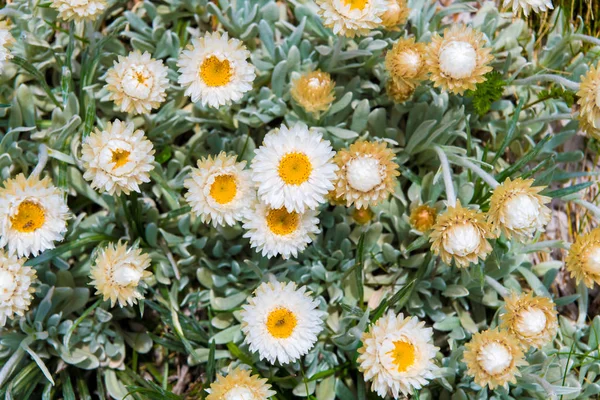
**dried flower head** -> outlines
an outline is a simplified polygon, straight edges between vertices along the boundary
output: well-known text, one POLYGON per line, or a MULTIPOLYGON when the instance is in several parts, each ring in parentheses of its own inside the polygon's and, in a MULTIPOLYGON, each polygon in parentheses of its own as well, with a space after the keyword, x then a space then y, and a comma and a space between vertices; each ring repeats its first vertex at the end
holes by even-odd
POLYGON ((251 90, 256 74, 254 66, 246 60, 251 56, 242 41, 234 38, 230 39, 228 33, 206 32, 204 36, 192 39, 191 43, 181 53, 177 63, 180 75, 178 81, 185 89, 185 95, 190 96, 192 102, 199 102, 204 106, 216 108, 240 101, 245 93, 251 90))
POLYGON ((400 80, 388 79, 386 83, 386 93, 390 99, 396 103, 403 103, 411 98, 415 90, 415 84, 411 82, 404 80, 400 80))
POLYGON ((490 207, 487 216, 489 221, 492 225, 493 230, 497 233, 501 232, 505 234, 507 238, 511 238, 513 235, 522 240, 528 239, 534 235, 536 231, 543 231, 545 227, 551 219, 551 210, 543 204, 550 202, 551 198, 538 194, 546 187, 532 187, 534 180, 518 178, 514 180, 508 178, 494 190, 490 200, 490 207))
POLYGON ((7 246, 9 254, 16 254, 20 257, 32 255, 36 256, 46 250, 54 248, 57 241, 62 241, 67 230, 67 221, 70 216, 64 193, 53 184, 49 176, 41 179, 36 175, 32 175, 27 178, 22 174, 18 174, 15 178, 6 180, 0 190, 0 248, 7 246))
POLYGON ((530 9, 537 13, 544 12, 554 9, 553 8, 552 0, 504 0, 503 4, 505 7, 512 4, 513 14, 517 15, 519 9, 523 9, 524 16, 528 16, 530 9))
POLYGON ((493 59, 490 48, 484 47, 485 41, 482 33, 470 27, 459 25, 454 25, 450 28, 445 30, 443 38, 437 33, 433 34, 431 43, 426 48, 425 62, 435 86, 456 94, 462 94, 467 90, 476 90, 476 84, 486 80, 484 75, 492 70, 490 63, 493 59))
POLYGON ((114 66, 107 71, 106 82, 106 88, 110 93, 107 99, 113 100, 122 112, 132 112, 136 114, 149 114, 153 108, 158 108, 166 97, 165 91, 168 87, 169 81, 167 77, 168 69, 161 60, 152 59, 150 53, 136 50, 125 57, 118 55, 118 62, 114 61, 114 66))
POLYGON ((514 293, 505 299, 505 306, 506 312, 500 315, 501 323, 501 328, 508 331, 515 337, 526 347, 531 346, 540 348, 551 341, 556 334, 558 328, 557 313, 554 303, 550 298, 543 296, 534 297, 532 292, 525 294, 520 294, 514 293))
POLYGON ((241 314, 242 320, 242 330, 245 335, 245 341, 252 352, 258 352, 260 359, 266 359, 269 363, 273 364, 277 361, 282 364, 293 362, 309 352, 314 346, 318 339, 318 334, 323 330, 323 319, 327 314, 318 309, 319 304, 305 286, 298 287, 294 282, 285 283, 274 281, 261 284, 243 307, 241 314))
POLYGON ((366 381, 372 380, 372 390, 377 392, 379 396, 384 397, 390 393, 396 400, 401 395, 406 396, 427 385, 429 380, 434 378, 433 372, 436 368, 434 361, 438 348, 433 345, 433 329, 425 327, 425 323, 414 317, 405 317, 401 314, 396 315, 390 310, 386 315, 377 320, 370 330, 362 335, 362 346, 358 350, 359 356, 357 361, 366 381))
POLYGON ((519 367, 527 364, 524 358, 524 354, 517 339, 507 332, 496 329, 490 329, 479 333, 474 334, 470 342, 465 345, 464 360, 467 366, 467 374, 474 377, 475 383, 483 387, 487 386, 491 389, 501 386, 506 386, 510 383, 516 383, 516 377, 520 376, 519 367))
POLYGON ((32 293, 36 290, 31 286, 36 277, 36 273, 34 269, 24 266, 25 259, 9 255, 0 249, 0 328, 6 324, 7 318, 13 318, 15 315, 20 316, 24 316, 25 312, 28 310, 32 300, 32 293))
POLYGON ((86 170, 83 176, 86 180, 91 181, 91 186, 103 192, 119 195, 123 192, 128 195, 131 191, 140 192, 139 184, 151 181, 149 173, 154 167, 154 151, 152 142, 146 138, 143 131, 135 128, 133 122, 122 122, 117 119, 113 123, 108 122, 103 130, 97 129, 83 140, 81 159, 86 170))
POLYGON ((242 221, 254 202, 256 196, 249 171, 244 169, 246 161, 237 162, 235 156, 227 156, 225 152, 221 152, 217 157, 209 156, 198 161, 197 168, 193 168, 189 177, 184 181, 184 185, 188 190, 184 196, 196 215, 200 216, 202 222, 212 222, 213 226, 222 225, 233 225, 238 221, 242 221))
POLYGON ((205 400, 266 400, 277 393, 271 389, 271 385, 267 383, 267 379, 262 378, 258 375, 251 375, 251 371, 244 369, 237 367, 230 370, 226 376, 217 373, 216 381, 213 382, 207 390, 209 393, 205 400))
POLYGON ((60 18, 66 21, 75 20, 73 21, 94 20, 101 14, 102 14, 107 7, 107 0, 52 0, 51 6, 57 10, 60 18))
POLYGON ((587 287, 592 288, 595 283, 600 284, 600 228, 596 228, 588 233, 576 237, 575 241, 571 246, 568 254, 566 258, 566 267, 570 274, 575 280, 579 284, 582 280, 587 287))
POLYGON ((318 71, 315 71, 303 74, 292 82, 292 86, 290 92, 292 97, 306 112, 315 114, 317 116, 322 112, 327 111, 335 99, 334 89, 336 84, 331 78, 329 73, 318 71))
POLYGON ((482 212, 462 207, 459 201, 454 208, 450 206, 445 212, 437 217, 437 220, 430 234, 431 248, 435 255, 439 255, 446 264, 450 265, 453 259, 459 268, 467 267, 471 263, 477 263, 479 258, 484 260, 493 249, 487 239, 491 239, 495 237, 491 230, 491 226, 485 221, 485 216, 482 212))
POLYGON ((345 199, 347 207, 353 204, 358 208, 365 208, 370 205, 375 205, 387 199, 394 191, 396 183, 396 177, 400 175, 398 164, 393 161, 395 156, 392 150, 388 148, 386 142, 371 142, 361 141, 351 144, 349 148, 340 150, 334 157, 334 161, 339 167, 335 184, 335 197, 345 199))
POLYGON ((426 204, 421 205, 416 207, 411 211, 409 219, 412 227, 418 231, 425 232, 431 229, 436 222, 437 216, 437 210, 434 208, 426 204))
POLYGON ((413 37, 409 38, 401 38, 395 43, 391 50, 387 52, 385 59, 385 66, 392 80, 399 80, 408 83, 416 84, 426 78, 427 72, 424 56, 425 55, 426 45, 423 43, 415 43, 415 39, 413 37))
POLYGON ((2 73, 7 62, 13 57, 11 53, 9 48, 15 43, 15 39, 10 32, 10 27, 5 21, 0 21, 0 73, 2 73))
POLYGON ((589 71, 581 78, 580 88, 576 95, 579 97, 578 104, 580 105, 579 118, 581 128, 588 134, 600 140, 600 68, 592 66, 591 65, 589 71))
POLYGON ((266 204, 273 208, 285 207, 289 211, 303 212, 308 209, 316 209, 319 204, 326 201, 325 196, 332 190, 337 168, 332 159, 335 154, 328 140, 324 140, 321 133, 316 130, 308 128, 304 123, 298 122, 288 128, 285 124, 266 135, 261 146, 255 150, 255 156, 251 162, 252 178, 256 185, 259 198, 266 204))
POLYGON ((268 258, 280 255, 285 259, 298 256, 313 240, 320 231, 318 215, 318 211, 308 210, 302 213, 294 211, 289 211, 284 207, 272 208, 256 201, 251 210, 247 213, 243 227, 247 232, 243 235, 250 240, 251 247, 268 258))
POLYGON ((406 23, 410 12, 406 0, 387 0, 386 10, 381 16, 382 26, 389 30, 393 30, 394 31, 399 30, 399 25, 406 23))
POLYGON ((150 265, 150 257, 137 248, 127 248, 127 245, 121 243, 115 244, 111 243, 105 248, 100 251, 94 263, 90 270, 91 284, 97 289, 96 294, 102 294, 104 301, 110 300, 112 308, 118 302, 120 307, 136 304, 139 299, 143 299, 144 297, 139 288, 140 282, 150 277, 152 273, 146 270, 150 265))
POLYGON ((316 0, 319 7, 318 12, 322 19, 325 26, 332 29, 334 34, 352 37, 359 35, 366 35, 372 30, 380 26, 382 22, 382 16, 387 10, 387 0, 316 0))

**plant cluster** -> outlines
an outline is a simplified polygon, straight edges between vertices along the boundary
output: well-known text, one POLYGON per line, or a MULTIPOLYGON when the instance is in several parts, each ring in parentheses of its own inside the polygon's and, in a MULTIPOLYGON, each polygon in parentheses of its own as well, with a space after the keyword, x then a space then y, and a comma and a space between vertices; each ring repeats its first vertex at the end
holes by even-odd
POLYGON ((600 396, 600 304, 596 299, 600 277, 600 208, 596 205, 597 141, 600 137, 600 43, 573 5, 566 8, 549 0, 461 1, 443 0, 151 0, 130 2, 119 0, 10 0, 0 12, 0 397, 54 399, 363 400, 368 399, 591 399, 600 396))

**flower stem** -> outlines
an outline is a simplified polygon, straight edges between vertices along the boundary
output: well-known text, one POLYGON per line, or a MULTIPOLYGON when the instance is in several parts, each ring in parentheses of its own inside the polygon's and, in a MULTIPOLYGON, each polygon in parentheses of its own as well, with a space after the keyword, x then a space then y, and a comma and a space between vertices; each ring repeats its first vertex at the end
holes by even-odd
POLYGON ((447 201, 449 206, 454 207, 456 204, 456 195, 454 189, 451 173, 451 169, 446 155, 442 149, 438 146, 434 146, 434 150, 435 150, 438 156, 441 165, 446 194, 447 201))
POLYGON ((47 163, 48 159, 48 149, 46 145, 42 143, 39 147, 38 160, 38 162, 36 166, 32 172, 31 172, 30 176, 39 176, 45 167, 47 163))
POLYGON ((582 34, 575 34, 571 35, 571 40, 579 40, 581 41, 590 43, 595 45, 600 46, 600 39, 590 36, 582 34))
POLYGON ((526 78, 513 80, 512 83, 514 85, 527 85, 536 83, 542 81, 548 82, 552 82, 563 86, 569 90, 574 91, 579 91, 580 84, 572 81, 563 77, 551 74, 538 74, 526 78))
POLYGON ((507 289, 501 284, 496 280, 488 275, 485 276, 485 281, 504 298, 508 297, 509 293, 507 289))
POLYGON ((465 158, 458 156, 450 156, 450 160, 454 163, 462 166, 468 168, 476 174, 483 180, 493 189, 497 188, 500 184, 492 175, 486 172, 481 168, 474 163, 465 158))

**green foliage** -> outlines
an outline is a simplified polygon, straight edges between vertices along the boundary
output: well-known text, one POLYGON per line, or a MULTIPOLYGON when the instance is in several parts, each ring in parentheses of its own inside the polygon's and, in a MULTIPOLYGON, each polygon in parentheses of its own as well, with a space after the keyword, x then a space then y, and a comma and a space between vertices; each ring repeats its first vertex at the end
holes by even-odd
MULTIPOLYGON (((455 2, 445 7, 428 0, 410 0, 409 24, 400 31, 377 30, 357 38, 340 38, 324 26, 312 1, 236 0, 113 1, 97 21, 79 24, 61 23, 48 3, 14 0, 0 11, 13 22, 14 58, 0 75, 0 180, 35 169, 42 142, 50 149, 45 173, 65 192, 72 215, 64 242, 25 263, 35 269, 38 277, 29 313, 11 320, 0 332, 0 397, 29 399, 203 399, 216 376, 243 362, 277 391, 273 399, 375 400, 355 361, 362 334, 388 311, 416 317, 433 329, 438 370, 433 381, 413 394, 414 399, 594 399, 600 394, 599 346, 600 322, 592 293, 569 282, 562 257, 572 237, 551 236, 593 225, 579 215, 563 214, 564 202, 583 197, 594 188, 597 143, 580 137, 576 120, 554 125, 552 116, 571 112, 575 94, 555 86, 512 86, 513 79, 557 70, 576 81, 598 57, 568 41, 576 27, 560 9, 547 15, 552 20, 539 44, 527 21, 499 11, 493 2, 455 2), (298 120, 308 123, 339 150, 358 140, 385 140, 394 151, 401 171, 394 194, 372 209, 374 218, 360 226, 346 207, 324 204, 318 209, 321 231, 306 250, 292 260, 266 259, 251 248, 241 225, 215 228, 191 213, 183 182, 199 158, 225 151, 249 163, 267 132, 298 120), (434 145, 443 150, 450 162, 452 184, 461 203, 487 212, 492 187, 458 161, 467 160, 498 181, 523 177, 549 187, 544 194, 555 198, 558 226, 523 243, 502 237, 490 241, 492 253, 464 270, 444 263, 430 251, 430 236, 411 227, 409 216, 414 207, 426 203, 442 213, 448 200, 434 145), (384 54, 399 37, 414 36, 418 42, 428 42, 434 32, 440 33, 456 18, 470 18, 470 25, 484 33, 494 56, 493 71, 467 96, 452 95, 423 81, 408 101, 397 105, 385 95, 384 54), (551 296, 560 309, 558 336, 542 349, 529 349, 517 383, 491 390, 479 387, 467 373, 461 355, 474 333, 497 326, 503 303, 502 294, 485 279, 491 277, 507 290, 551 296), (298 362, 283 366, 267 364, 244 343, 239 310, 258 284, 274 278, 307 286, 327 314, 325 327, 313 349, 298 362), (195 35, 216 29, 227 32, 248 47, 257 75, 253 88, 240 102, 216 110, 191 103, 177 82, 177 57, 195 35), (155 145, 155 168, 139 193, 117 197, 96 192, 84 178, 80 157, 81 141, 95 129, 117 118, 134 122, 155 145), (133 50, 147 51, 170 68, 167 100, 149 116, 125 115, 106 99, 105 75, 115 60, 133 50), (90 285, 89 271, 99 248, 119 239, 138 246, 151 256, 153 277, 146 282, 145 298, 137 307, 111 308, 90 285), (290 96, 291 83, 300 73, 318 69, 330 73, 336 83, 334 104, 319 117, 306 113, 290 96)), ((574 3, 573 11, 586 9, 574 3)))
POLYGON ((475 110, 480 116, 487 114, 494 102, 500 100, 502 97, 506 83, 502 76, 502 74, 497 71, 491 71, 485 75, 485 81, 477 84, 476 90, 472 91, 470 90, 466 92, 466 96, 472 98, 472 103, 475 110))

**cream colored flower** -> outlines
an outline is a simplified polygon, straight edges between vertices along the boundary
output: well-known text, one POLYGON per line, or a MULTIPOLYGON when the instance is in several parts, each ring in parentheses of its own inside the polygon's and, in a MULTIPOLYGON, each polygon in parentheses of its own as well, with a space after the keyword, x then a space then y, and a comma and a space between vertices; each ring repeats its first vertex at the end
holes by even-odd
POLYGON ((381 16, 382 22, 382 26, 389 30, 395 31, 399 30, 399 25, 406 23, 410 12, 406 0, 387 0, 386 10, 381 16))
POLYGON ((144 297, 139 288, 140 282, 150 277, 152 273, 146 270, 150 265, 150 257, 139 249, 135 248, 127 248, 127 245, 121 243, 115 244, 111 243, 105 248, 100 251, 94 264, 90 269, 91 285, 97 289, 96 294, 102 295, 104 301, 110 300, 112 308, 118 302, 120 307, 136 304, 139 299, 143 299, 144 297))
POLYGON ((55 8, 59 13, 58 17, 65 21, 76 20, 74 21, 94 20, 106 10, 107 6, 107 0, 52 0, 51 7, 55 8))
POLYGON ((113 100, 122 112, 132 112, 136 114, 149 114, 153 108, 158 108, 166 97, 165 91, 168 87, 169 81, 167 77, 168 69, 161 60, 152 59, 150 53, 136 50, 125 57, 118 55, 118 62, 114 61, 114 66, 107 71, 106 82, 106 88, 110 93, 107 100, 113 100))
POLYGON ((316 235, 320 232, 318 215, 318 211, 308 210, 303 213, 293 211, 289 212, 285 207, 277 208, 271 208, 261 203, 255 203, 251 211, 247 214, 243 228, 247 230, 243 237, 250 239, 251 247, 268 258, 280 255, 285 259, 298 256, 298 254, 306 249, 307 245, 311 243, 316 235))
POLYGON ((117 119, 112 123, 108 122, 103 130, 97 129, 83 140, 81 159, 86 170, 83 177, 90 182, 92 187, 111 194, 119 195, 123 192, 128 195, 131 191, 140 192, 139 184, 150 181, 149 172, 153 169, 154 155, 153 144, 144 135, 143 130, 135 130, 133 122, 124 123, 117 119))
POLYGON ((315 300, 305 286, 297 287, 294 282, 284 283, 275 281, 267 283, 262 283, 248 300, 248 304, 244 305, 241 313, 242 321, 242 330, 245 335, 245 341, 252 352, 258 352, 260 359, 266 359, 269 363, 273 364, 277 361, 282 364, 294 362, 313 348, 318 339, 317 335, 323 330, 323 318, 328 314, 318 309, 319 302, 315 300))
POLYGON ((399 80, 389 79, 386 83, 386 93, 390 99, 396 103, 403 103, 411 98, 415 90, 415 83, 404 80, 399 80))
POLYGON ((411 226, 418 231, 425 232, 429 230, 433 227, 436 222, 437 216, 437 211, 436 209, 425 204, 413 208, 411 212, 409 218, 411 226))
POLYGON ((502 232, 509 240, 513 235, 522 240, 530 238, 538 231, 544 231, 545 227, 551 219, 551 210, 543 204, 551 202, 551 198, 538 194, 546 187, 532 187, 534 180, 518 178, 514 180, 507 178, 503 183, 494 190, 490 200, 490 206, 487 216, 488 220, 492 225, 492 229, 497 233, 502 232))
POLYGON ((192 103, 200 102, 203 106, 218 107, 240 101, 245 93, 251 90, 256 75, 254 66, 246 60, 251 56, 249 52, 241 41, 237 39, 229 39, 228 33, 206 32, 203 37, 192 39, 192 43, 182 51, 177 63, 180 75, 178 81, 185 89, 185 95, 190 96, 192 103))
POLYGON ((477 263, 479 258, 484 260, 493 249, 487 239, 491 239, 495 237, 491 230, 491 226, 486 222, 484 214, 478 211, 462 207, 459 201, 454 208, 450 206, 445 212, 437 217, 437 220, 430 234, 431 248, 435 255, 439 255, 444 263, 450 265, 453 259, 457 267, 462 268, 468 267, 470 263, 477 263))
POLYGON ((427 78, 427 71, 424 57, 426 46, 424 43, 415 43, 415 39, 412 37, 410 38, 402 38, 397 41, 392 48, 387 52, 385 60, 385 67, 392 79, 414 85, 427 78))
POLYGON ((537 13, 544 12, 554 9, 553 8, 552 0, 504 0, 503 6, 505 7, 512 4, 513 13, 517 14, 520 8, 523 9, 524 16, 528 16, 530 9, 537 13))
POLYGON ((580 88, 576 95, 579 97, 578 104, 580 105, 579 116, 580 126, 586 133, 600 140, 600 68, 592 66, 591 65, 589 71, 581 78, 580 88))
POLYGON ((494 329, 490 329, 483 332, 474 334, 470 342, 466 344, 463 359, 467 366, 467 374, 474 377, 474 382, 483 387, 487 386, 491 389, 502 386, 506 386, 510 383, 516 383, 516 377, 520 376, 519 367, 527 364, 524 358, 524 354, 517 339, 507 332, 494 329))
POLYGON ((505 306, 506 312, 500 315, 502 329, 506 330, 519 340, 526 347, 531 346, 539 348, 552 341, 557 332, 558 327, 557 314, 554 303, 549 297, 539 296, 534 297, 532 292, 525 294, 518 294, 514 293, 505 299, 505 306))
POLYGON ((9 25, 3 21, 0 21, 0 74, 3 71, 8 61, 13 58, 9 48, 15 43, 15 39, 11 34, 9 25))
POLYGON ((574 277, 578 285, 582 280, 588 288, 593 288, 595 282, 600 285, 600 228, 595 228, 590 232, 576 237, 575 241, 571 246, 568 254, 566 258, 566 268, 572 277, 574 277))
POLYGON ((382 23, 382 17, 387 10, 387 0, 316 0, 317 4, 319 8, 318 12, 322 19, 325 26, 332 29, 334 34, 350 37, 357 35, 367 35, 370 31, 379 27, 382 23))
POLYGON ((327 111, 335 99, 335 92, 334 94, 335 83, 331 78, 329 73, 318 71, 315 71, 303 74, 292 82, 292 86, 290 92, 292 97, 306 112, 315 114, 317 116, 322 112, 327 111))
POLYGON ((425 328, 425 323, 414 317, 408 317, 404 318, 403 314, 396 315, 390 310, 386 315, 377 320, 371 327, 369 331, 364 333, 361 340, 363 344, 358 350, 359 356, 356 360, 359 364, 359 370, 364 373, 365 381, 372 381, 372 390, 382 397, 386 397, 389 393, 396 400, 401 395, 407 396, 427 385, 429 380, 434 378, 433 370, 438 369, 433 362, 438 349, 433 344, 433 332, 431 328, 425 328))
POLYGON ((225 152, 221 152, 218 156, 203 158, 197 162, 198 168, 193 168, 189 178, 184 181, 184 186, 189 190, 184 196, 195 214, 201 217, 202 222, 212 222, 213 226, 222 225, 233 225, 238 221, 242 221, 243 217, 249 212, 256 196, 251 180, 250 172, 244 169, 246 162, 236 162, 236 156, 227 156, 225 152))
POLYGON ((395 156, 392 150, 388 148, 386 142, 367 142, 361 141, 351 144, 349 148, 340 150, 334 157, 334 161, 339 167, 335 184, 335 198, 345 199, 347 207, 353 204, 358 208, 365 208, 370 205, 376 205, 385 200, 393 193, 397 182, 396 177, 400 175, 398 164, 393 161, 395 156))
POLYGON ((443 38, 438 34, 434 33, 431 42, 426 48, 425 62, 431 79, 435 86, 456 94, 463 94, 465 90, 476 90, 476 84, 486 80, 484 75, 493 69, 489 64, 493 59, 490 48, 484 47, 485 41, 482 33, 466 26, 460 25, 454 25, 450 28, 445 30, 443 38))
POLYGON ((32 294, 36 290, 31 286, 36 277, 36 273, 34 269, 24 266, 25 259, 9 255, 0 249, 0 328, 6 324, 7 318, 12 318, 16 315, 22 317, 29 308, 32 300, 32 294))
POLYGON ((216 379, 207 390, 209 394, 205 400, 266 400, 277 393, 271 389, 271 385, 267 383, 267 379, 262 378, 258 375, 251 375, 251 371, 238 367, 230 370, 226 376, 218 374, 216 379))
POLYGON ((63 193, 53 185, 51 179, 47 176, 43 179, 33 175, 26 179, 23 174, 19 174, 13 179, 6 180, 0 190, 0 248, 8 246, 8 254, 16 254, 20 257, 32 255, 36 256, 44 251, 55 247, 54 242, 62 241, 67 230, 67 219, 69 219, 69 210, 63 193))

